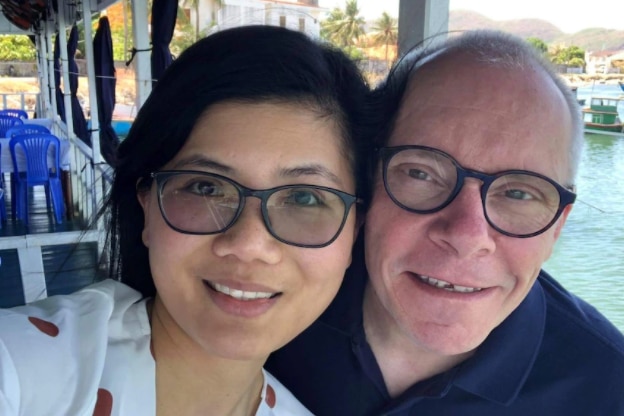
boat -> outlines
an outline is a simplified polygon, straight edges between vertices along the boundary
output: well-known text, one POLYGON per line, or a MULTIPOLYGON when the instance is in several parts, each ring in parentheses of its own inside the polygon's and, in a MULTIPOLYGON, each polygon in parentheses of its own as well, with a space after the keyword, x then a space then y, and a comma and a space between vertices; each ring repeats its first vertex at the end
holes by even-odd
POLYGON ((624 124, 621 120, 618 111, 618 105, 623 99, 608 97, 592 97, 590 101, 590 106, 583 108, 583 118, 586 131, 587 130, 610 132, 619 133, 624 132, 624 124))
POLYGON ((572 86, 571 89, 577 99, 577 101, 580 106, 584 106, 586 102, 586 100, 584 99, 579 99, 578 96, 578 87, 576 86, 572 86))

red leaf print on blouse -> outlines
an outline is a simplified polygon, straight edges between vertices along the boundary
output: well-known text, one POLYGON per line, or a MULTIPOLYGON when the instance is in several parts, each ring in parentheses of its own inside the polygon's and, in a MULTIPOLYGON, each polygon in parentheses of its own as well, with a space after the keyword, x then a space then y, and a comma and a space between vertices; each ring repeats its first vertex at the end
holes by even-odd
POLYGON ((271 385, 267 385, 266 393, 265 400, 265 401, 270 408, 274 408, 276 403, 276 395, 274 390, 271 385))
POLYGON ((101 389, 98 389, 97 398, 96 404, 94 409, 93 416, 111 416, 112 412, 113 398, 111 393, 107 390, 99 388, 101 389))
POLYGON ((59 328, 54 324, 50 322, 34 317, 28 317, 28 320, 38 329, 45 334, 55 338, 59 333, 59 328))

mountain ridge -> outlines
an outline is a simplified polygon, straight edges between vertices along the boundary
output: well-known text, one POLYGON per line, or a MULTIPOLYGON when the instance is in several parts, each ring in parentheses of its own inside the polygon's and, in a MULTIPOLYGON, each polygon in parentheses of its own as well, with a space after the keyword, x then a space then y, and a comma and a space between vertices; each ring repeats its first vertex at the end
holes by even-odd
POLYGON ((480 29, 490 29, 501 30, 525 38, 534 37, 540 39, 549 45, 578 46, 584 50, 593 52, 600 51, 613 51, 624 50, 624 30, 618 30, 602 28, 589 28, 573 33, 565 33, 553 24, 543 19, 531 18, 504 20, 494 20, 470 10, 450 10, 449 15, 449 31, 458 31, 480 29))

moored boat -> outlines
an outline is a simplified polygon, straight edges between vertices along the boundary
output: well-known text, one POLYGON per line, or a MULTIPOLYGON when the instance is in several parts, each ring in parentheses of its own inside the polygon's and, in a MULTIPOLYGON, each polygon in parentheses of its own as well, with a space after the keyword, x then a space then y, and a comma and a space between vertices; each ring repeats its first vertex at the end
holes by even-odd
POLYGON ((622 122, 618 113, 618 103, 623 100, 617 98, 603 97, 593 97, 590 101, 590 106, 583 109, 583 116, 585 128, 589 130, 593 130, 619 133, 624 131, 624 125, 622 122))

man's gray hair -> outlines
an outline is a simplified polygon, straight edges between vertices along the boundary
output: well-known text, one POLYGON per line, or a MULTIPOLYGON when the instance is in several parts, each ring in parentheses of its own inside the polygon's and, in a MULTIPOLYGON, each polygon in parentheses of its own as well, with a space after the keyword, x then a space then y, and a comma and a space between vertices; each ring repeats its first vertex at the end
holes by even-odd
POLYGON ((467 54, 479 62, 498 67, 524 70, 535 64, 542 69, 553 82, 564 98, 571 116, 572 126, 572 134, 569 147, 568 185, 572 185, 577 175, 584 143, 584 127, 581 109, 576 96, 569 85, 557 74, 551 63, 530 44, 518 37, 501 31, 485 30, 466 31, 457 36, 450 36, 445 42, 440 42, 434 37, 405 55, 393 70, 388 79, 388 83, 394 83, 396 88, 400 88, 398 84, 405 88, 409 79, 416 74, 421 67, 444 56, 457 53, 467 54), (392 77, 399 78, 391 82, 392 77))

